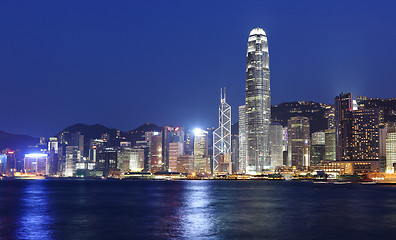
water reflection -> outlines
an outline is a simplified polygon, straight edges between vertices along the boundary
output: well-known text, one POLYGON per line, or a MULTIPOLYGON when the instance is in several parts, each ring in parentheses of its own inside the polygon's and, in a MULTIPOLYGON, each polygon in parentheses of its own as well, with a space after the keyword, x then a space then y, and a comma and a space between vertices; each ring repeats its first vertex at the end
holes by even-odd
POLYGON ((183 193, 183 206, 179 209, 181 217, 182 231, 183 238, 195 239, 199 237, 200 238, 209 238, 214 237, 215 231, 215 227, 214 206, 212 203, 213 199, 211 195, 212 191, 209 181, 188 181, 185 185, 185 189, 183 193))
POLYGON ((49 193, 44 181, 31 181, 27 182, 22 190, 22 196, 20 200, 19 217, 17 217, 16 222, 17 228, 15 233, 15 237, 19 239, 54 239, 53 235, 52 226, 54 220, 53 215, 50 210, 48 198, 49 193))

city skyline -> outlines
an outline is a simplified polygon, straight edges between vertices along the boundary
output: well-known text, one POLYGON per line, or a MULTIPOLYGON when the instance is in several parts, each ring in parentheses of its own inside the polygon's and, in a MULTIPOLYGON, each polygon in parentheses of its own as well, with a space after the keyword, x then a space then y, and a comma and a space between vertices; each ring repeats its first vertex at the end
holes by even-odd
MULTIPOLYGON (((64 127, 79 122, 89 124, 97 123, 125 131, 135 128, 145 122, 152 122, 163 126, 168 124, 195 127, 216 126, 217 120, 216 114, 217 92, 220 87, 227 86, 230 105, 235 108, 244 103, 244 60, 247 33, 255 27, 262 27, 268 33, 271 51, 272 91, 273 104, 307 99, 317 102, 333 103, 333 97, 341 92, 352 92, 357 95, 387 98, 393 97, 392 88, 394 84, 392 57, 396 51, 393 43, 396 37, 392 26, 394 2, 385 2, 374 6, 368 2, 354 1, 326 4, 309 1, 297 4, 291 1, 283 4, 268 2, 257 2, 254 9, 248 9, 248 4, 232 2, 227 5, 216 3, 209 9, 205 7, 207 3, 195 6, 162 3, 152 4, 123 2, 116 4, 90 2, 65 4, 50 2, 17 4, 5 1, 1 3, 1 20, 6 23, 0 39, 1 65, 0 77, 3 81, 3 110, 8 113, 0 120, 1 130, 13 133, 28 134, 36 137, 54 135, 64 127), (197 100, 204 92, 206 97, 197 100), (202 19, 202 13, 209 17, 202 19)), ((237 111, 233 111, 232 119, 238 119, 237 111)))

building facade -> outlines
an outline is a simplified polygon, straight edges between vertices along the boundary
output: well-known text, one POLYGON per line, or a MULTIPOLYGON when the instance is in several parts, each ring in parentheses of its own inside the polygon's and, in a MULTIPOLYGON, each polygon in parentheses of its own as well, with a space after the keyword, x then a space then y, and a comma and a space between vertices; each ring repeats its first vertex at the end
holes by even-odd
POLYGON ((269 58, 268 43, 266 34, 262 28, 255 28, 250 32, 248 40, 246 63, 246 102, 247 142, 247 161, 246 172, 249 174, 255 174, 262 171, 263 167, 270 165, 269 146, 269 130, 271 115, 271 104, 270 81, 269 58))
POLYGON ((246 117, 246 105, 242 105, 244 106, 239 106, 239 157, 238 172, 241 173, 246 173, 247 155, 247 131, 246 126, 247 128, 246 117))
POLYGON ((305 117, 292 117, 288 122, 288 166, 291 166, 299 168, 306 167, 310 165, 310 127, 309 118, 305 117))
POLYGON ((271 163, 271 167, 273 168, 284 165, 283 164, 283 126, 278 123, 273 123, 270 125, 269 138, 270 151, 271 163))
POLYGON ((222 172, 232 173, 231 154, 231 109, 230 105, 226 101, 226 94, 224 88, 224 94, 222 89, 220 94, 219 117, 219 127, 213 131, 213 173, 224 173, 222 172))
POLYGON ((193 164, 194 172, 199 173, 210 173, 210 158, 208 154, 208 132, 204 130, 200 129, 195 129, 194 132, 194 151, 193 155, 194 157, 193 164))

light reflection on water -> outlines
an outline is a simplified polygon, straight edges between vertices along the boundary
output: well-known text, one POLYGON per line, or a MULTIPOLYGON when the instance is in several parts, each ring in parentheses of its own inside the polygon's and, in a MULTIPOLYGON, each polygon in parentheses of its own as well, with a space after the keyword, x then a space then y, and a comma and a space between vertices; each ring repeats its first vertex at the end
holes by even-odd
POLYGON ((210 237, 215 235, 214 227, 215 223, 214 211, 212 203, 210 184, 208 181, 190 181, 185 183, 185 187, 183 193, 183 206, 179 210, 181 216, 182 216, 180 220, 182 224, 182 234, 184 238, 210 237))
POLYGON ((28 181, 22 190, 22 197, 18 200, 21 202, 19 208, 20 213, 16 220, 16 225, 18 226, 16 230, 15 237, 19 239, 53 239, 53 225, 54 219, 53 215, 51 211, 48 199, 48 190, 44 181, 28 181))
POLYGON ((396 188, 379 186, 349 185, 350 186, 321 185, 297 182, 223 181, 12 181, 8 182, 0 181, 0 239, 189 239, 269 239, 273 240, 308 239, 389 239, 396 231, 396 188))

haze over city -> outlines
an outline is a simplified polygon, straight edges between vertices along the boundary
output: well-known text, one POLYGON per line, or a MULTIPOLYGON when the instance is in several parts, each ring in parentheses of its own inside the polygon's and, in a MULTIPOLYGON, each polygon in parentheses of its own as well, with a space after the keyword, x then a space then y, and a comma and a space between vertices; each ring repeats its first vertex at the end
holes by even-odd
POLYGON ((394 97, 395 78, 394 74, 396 49, 393 23, 396 22, 395 5, 394 1, 382 1, 378 3, 355 1, 320 2, 314 1, 294 2, 252 1, 248 2, 230 1, 226 4, 208 1, 189 3, 181 1, 166 2, 158 1, 120 1, 116 2, 78 1, 57 2, 51 1, 26 2, 2 1, 0 5, 0 20, 3 24, 0 34, 0 78, 2 82, 2 109, 6 113, 0 120, 0 129, 9 132, 36 136, 52 136, 68 126, 78 122, 89 124, 97 123, 127 131, 147 122, 153 122, 158 125, 181 125, 189 127, 203 127, 216 126, 220 87, 227 87, 227 101, 233 108, 232 123, 237 121, 237 106, 244 104, 245 92, 245 61, 247 36, 252 28, 261 27, 266 31, 269 44, 272 104, 290 101, 309 100, 334 104, 334 97, 342 91, 362 95, 385 98, 394 97))

